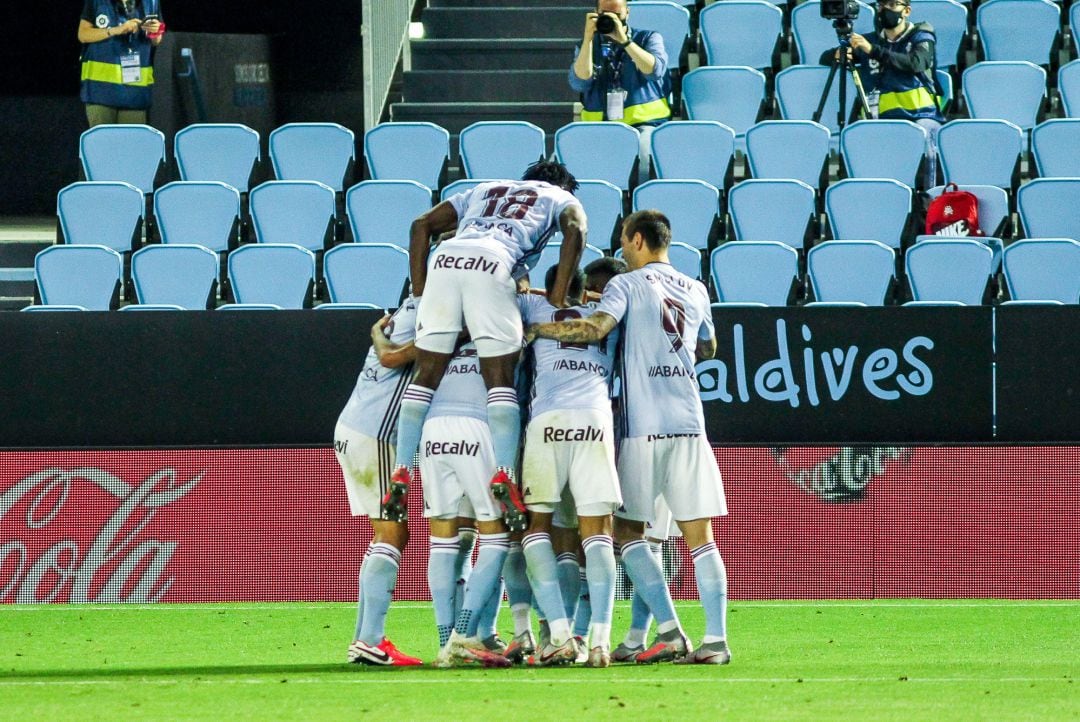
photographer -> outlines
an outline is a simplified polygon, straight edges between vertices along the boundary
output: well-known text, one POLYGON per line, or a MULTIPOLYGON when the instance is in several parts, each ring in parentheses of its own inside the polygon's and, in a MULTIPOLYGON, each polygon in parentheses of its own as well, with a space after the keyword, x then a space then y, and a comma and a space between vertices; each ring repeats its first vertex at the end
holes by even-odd
POLYGON ((166 27, 159 14, 158 0, 85 0, 78 30, 78 41, 83 44, 80 99, 85 103, 88 122, 91 127, 101 124, 129 123, 146 124, 151 100, 151 90, 153 83, 153 48, 161 43, 166 27))
MULTIPOLYGON (((868 37, 851 32, 847 57, 860 69, 875 118, 909 120, 923 127, 928 133, 927 159, 924 182, 927 188, 936 185, 936 139, 938 131, 945 120, 940 108, 935 73, 935 33, 930 23, 910 23, 911 6, 909 0, 885 0, 876 4, 875 26, 879 30, 868 37), (876 111, 872 100, 877 95, 876 111)), ((840 48, 826 52, 821 59, 821 64, 832 64, 840 59, 840 48)))
POLYGON ((671 111, 668 99, 671 89, 668 61, 662 37, 658 32, 631 29, 627 23, 629 13, 626 0, 598 0, 597 11, 586 14, 583 39, 569 73, 569 85, 582 95, 582 121, 620 121, 637 128, 641 134, 640 173, 643 179, 648 179, 649 155, 649 138, 654 127, 670 119, 671 111))

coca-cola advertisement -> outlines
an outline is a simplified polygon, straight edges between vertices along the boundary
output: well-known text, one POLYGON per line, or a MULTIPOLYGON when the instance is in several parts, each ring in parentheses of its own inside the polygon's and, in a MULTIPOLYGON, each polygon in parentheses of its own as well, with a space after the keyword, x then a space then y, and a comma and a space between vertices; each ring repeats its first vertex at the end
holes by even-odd
MULTIPOLYGON (((826 448, 717 448, 716 459, 725 479, 730 515, 716 524, 734 599, 801 598, 953 597, 1056 598, 1080 595, 1080 449, 1073 447, 914 448, 861 446, 826 448)), ((0 603, 92 602, 113 603, 321 600, 355 600, 359 559, 371 535, 365 523, 350 517, 333 450, 321 448, 130 451, 0 452, 0 603)), ((425 576, 427 531, 415 494, 409 513, 413 539, 403 558, 396 599, 428 599, 425 576)), ((692 569, 680 540, 667 566, 676 597, 695 596, 692 569)))

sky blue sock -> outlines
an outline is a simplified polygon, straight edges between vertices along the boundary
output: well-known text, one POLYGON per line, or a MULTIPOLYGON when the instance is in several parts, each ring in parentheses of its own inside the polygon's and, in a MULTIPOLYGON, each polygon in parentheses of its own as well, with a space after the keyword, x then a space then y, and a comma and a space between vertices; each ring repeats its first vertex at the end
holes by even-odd
POLYGON ((608 649, 610 642, 610 630, 613 613, 616 569, 612 538, 608 535, 594 535, 583 540, 582 544, 586 558, 587 583, 591 599, 590 646, 600 646, 608 649))
POLYGON ((700 601, 705 611, 705 642, 718 641, 726 638, 727 586, 726 568, 714 542, 710 542, 691 550, 700 601))
POLYGON ((587 580, 586 566, 579 566, 579 592, 573 630, 574 636, 583 637, 587 636, 591 617, 591 601, 589 587, 587 580))
POLYGON ((558 579, 564 606, 566 610, 566 616, 571 619, 575 618, 578 599, 581 589, 580 579, 577 555, 575 552, 563 552, 556 556, 558 579))
POLYGON ((400 552, 390 544, 376 543, 371 546, 368 560, 364 563, 361 582, 364 605, 363 622, 358 640, 373 646, 381 643, 385 635, 385 620, 392 598, 393 591, 396 584, 400 558, 400 552))
POLYGON ((522 547, 519 542, 511 542, 508 554, 504 563, 503 574, 508 602, 512 608, 518 605, 530 605, 532 601, 532 590, 526 572, 526 563, 522 547))
POLYGON ((497 621, 504 594, 504 583, 500 577, 480 612, 478 619, 478 634, 482 640, 492 636, 497 636, 497 621))
POLYGON ((475 528, 469 527, 459 527, 460 548, 455 563, 455 575, 456 583, 454 599, 454 615, 452 619, 456 620, 464 602, 464 591, 473 566, 472 557, 477 535, 475 528))
POLYGON ((404 393, 400 405, 397 433, 396 458, 398 466, 411 467, 412 461, 418 451, 424 422, 431 404, 434 390, 414 384, 410 384, 404 393))
POLYGON ((496 466, 509 471, 515 468, 519 449, 520 435, 521 413, 516 390, 509 387, 495 387, 488 391, 487 402, 488 422, 492 439, 492 443, 496 466))
POLYGON ((357 598, 358 596, 356 625, 353 640, 359 639, 361 631, 363 619, 363 595, 362 584, 363 564, 366 560, 370 552, 371 545, 369 544, 364 553, 361 563, 361 567, 357 578, 358 589, 357 598))
POLYGON ((548 623, 553 643, 558 646, 571 636, 570 624, 560 589, 557 566, 549 533, 535 533, 524 536, 522 545, 535 600, 539 603, 543 619, 548 623))
POLYGON ((432 598, 435 620, 439 636, 439 647, 444 646, 452 630, 456 618, 455 603, 456 584, 455 563, 458 557, 459 537, 445 538, 430 537, 430 547, 427 574, 429 588, 432 598))
POLYGON ((479 534, 477 559, 465 588, 464 602, 455 625, 455 631, 467 637, 473 637, 477 635, 480 611, 487 602, 500 577, 504 560, 508 552, 509 536, 506 532, 498 534, 479 534))
POLYGON ((675 610, 663 574, 661 567, 649 549, 648 544, 643 540, 636 540, 622 545, 621 554, 626 570, 634 585, 636 592, 640 594, 659 624, 669 623, 676 620, 675 610))

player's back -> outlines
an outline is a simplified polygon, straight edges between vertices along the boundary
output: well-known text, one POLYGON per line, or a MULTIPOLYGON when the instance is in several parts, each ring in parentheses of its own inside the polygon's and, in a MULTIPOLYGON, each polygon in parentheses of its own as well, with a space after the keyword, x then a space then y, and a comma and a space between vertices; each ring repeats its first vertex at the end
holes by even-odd
POLYGON ((449 363, 442 379, 434 395, 427 419, 445 416, 462 416, 474 418, 487 422, 487 390, 480 372, 479 359, 474 343, 470 342, 461 346, 449 363))

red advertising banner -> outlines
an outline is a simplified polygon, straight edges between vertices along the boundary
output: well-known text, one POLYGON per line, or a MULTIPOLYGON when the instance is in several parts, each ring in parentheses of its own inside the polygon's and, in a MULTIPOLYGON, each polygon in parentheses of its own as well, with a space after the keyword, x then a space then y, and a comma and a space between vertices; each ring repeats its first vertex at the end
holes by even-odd
MULTIPOLYGON (((1075 598, 1080 594, 1080 449, 1074 447, 889 448, 868 446, 825 449, 717 448, 731 514, 716 525, 734 599, 788 598, 948 597, 1075 598)), ((371 535, 365 522, 349 517, 337 465, 330 449, 0 452, 0 603, 355 600, 358 560, 371 535)), ((427 530, 414 500, 411 508, 412 542, 405 553, 396 596, 400 599, 428 599, 425 577, 427 530)), ((680 543, 668 564, 676 597, 694 596, 692 568, 680 543)))

